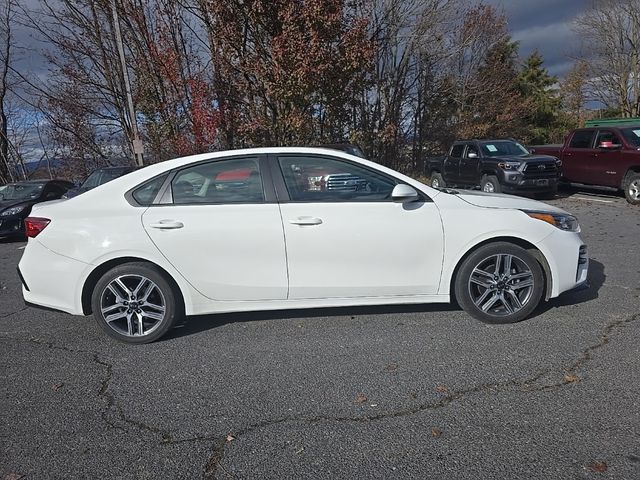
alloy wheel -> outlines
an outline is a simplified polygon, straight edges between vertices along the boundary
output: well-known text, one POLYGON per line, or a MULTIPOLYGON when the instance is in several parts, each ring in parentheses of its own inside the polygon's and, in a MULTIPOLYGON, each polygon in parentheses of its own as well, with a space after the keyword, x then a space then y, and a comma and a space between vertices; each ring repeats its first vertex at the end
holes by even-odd
POLYGON ((640 180, 637 179, 629 183, 628 189, 628 193, 631 198, 635 201, 640 200, 640 180))
POLYGON ((531 298, 534 288, 534 276, 529 266, 517 256, 508 254, 497 254, 486 258, 476 265, 469 278, 468 287, 471 299, 477 308, 490 315, 499 316, 509 316, 523 309, 531 298))
POLYGON ((157 329, 165 319, 167 306, 164 295, 161 290, 155 283, 145 276, 129 274, 117 277, 108 284, 101 293, 100 306, 102 317, 107 325, 116 332, 127 337, 141 337, 149 335, 157 329))

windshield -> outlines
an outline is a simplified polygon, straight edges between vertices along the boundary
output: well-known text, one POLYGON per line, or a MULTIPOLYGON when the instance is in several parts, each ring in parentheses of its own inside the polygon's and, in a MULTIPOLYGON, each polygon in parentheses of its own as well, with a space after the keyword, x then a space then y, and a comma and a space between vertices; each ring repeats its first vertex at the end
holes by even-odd
POLYGON ((16 183, 3 186, 0 186, 0 200, 22 200, 33 199, 39 197, 44 187, 44 183, 16 183))
POLYGON ((626 141, 630 144, 636 147, 640 147, 640 127, 630 128, 622 129, 621 131, 626 141))
POLYGON ((97 170, 91 173, 83 183, 80 188, 84 190, 94 188, 100 185, 104 184, 121 176, 126 173, 128 173, 129 169, 123 168, 113 168, 111 169, 97 170))
POLYGON ((517 142, 505 140, 480 143, 484 156, 489 156, 489 157, 509 155, 528 155, 529 153, 524 147, 517 142))

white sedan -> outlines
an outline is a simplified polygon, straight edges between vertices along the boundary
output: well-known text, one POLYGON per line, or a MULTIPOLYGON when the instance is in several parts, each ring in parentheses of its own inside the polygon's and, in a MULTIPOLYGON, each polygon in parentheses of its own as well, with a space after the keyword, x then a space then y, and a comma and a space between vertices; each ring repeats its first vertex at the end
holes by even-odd
POLYGON ((505 195, 434 189, 390 169, 348 154, 322 148, 262 148, 211 153, 176 159, 143 168, 70 200, 40 204, 25 222, 29 240, 19 265, 25 302, 78 315, 93 315, 106 334, 129 343, 150 343, 165 334, 181 316, 222 312, 362 305, 449 302, 453 297, 472 316, 489 323, 517 322, 529 316, 539 303, 586 282, 589 259, 575 218, 563 210, 536 201, 505 195))

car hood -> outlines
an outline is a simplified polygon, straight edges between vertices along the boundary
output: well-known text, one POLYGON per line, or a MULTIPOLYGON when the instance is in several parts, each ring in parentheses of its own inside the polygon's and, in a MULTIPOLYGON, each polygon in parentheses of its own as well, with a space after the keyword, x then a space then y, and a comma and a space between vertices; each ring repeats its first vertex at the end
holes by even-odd
POLYGON ((534 162, 555 162, 556 159, 557 158, 549 155, 537 155, 532 154, 528 155, 503 155, 491 157, 491 158, 496 159, 510 161, 517 161, 525 163, 534 162))
POLYGON ((511 195, 495 193, 489 193, 471 190, 459 190, 458 197, 468 203, 479 207, 492 208, 513 209, 541 211, 560 213, 568 213, 557 207, 538 201, 526 198, 511 195))

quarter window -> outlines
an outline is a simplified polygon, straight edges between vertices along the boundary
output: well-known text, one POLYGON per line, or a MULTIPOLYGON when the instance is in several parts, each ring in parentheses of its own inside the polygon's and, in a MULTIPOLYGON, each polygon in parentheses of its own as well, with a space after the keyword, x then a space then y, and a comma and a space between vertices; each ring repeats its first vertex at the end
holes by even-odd
POLYGON ((587 131, 577 131, 574 133, 569 146, 571 148, 578 148, 587 149, 592 148, 593 143, 592 142, 595 131, 585 130, 587 131))
POLYGON ((264 203, 264 192, 257 158, 244 158, 215 161, 196 165, 182 170, 176 174, 171 184, 173 200, 173 204, 252 203, 264 203))
POLYGON ((390 178, 355 164, 325 157, 279 157, 279 163, 291 201, 322 202, 361 201, 387 201, 391 199, 391 194, 396 182, 390 178))
POLYGON ((167 173, 147 181, 133 191, 132 196, 139 205, 144 206, 148 206, 152 204, 165 181, 167 177, 167 173))

